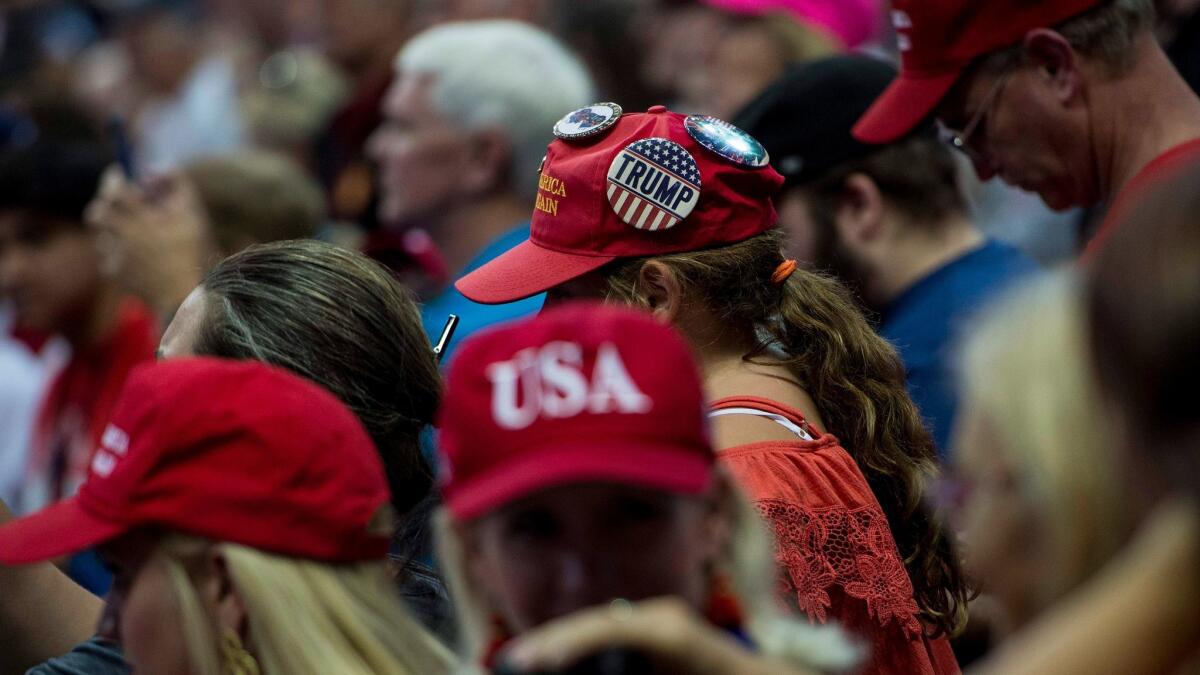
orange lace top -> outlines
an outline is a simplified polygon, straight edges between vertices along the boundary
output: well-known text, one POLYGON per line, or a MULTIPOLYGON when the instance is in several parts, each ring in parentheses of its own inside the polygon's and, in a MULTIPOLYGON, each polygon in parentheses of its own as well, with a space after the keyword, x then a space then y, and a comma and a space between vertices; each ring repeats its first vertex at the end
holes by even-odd
POLYGON ((803 428, 812 430, 813 440, 775 440, 746 444, 719 451, 719 461, 729 470, 766 519, 776 539, 781 591, 787 604, 804 612, 815 623, 832 619, 863 640, 870 649, 870 660, 861 672, 875 674, 943 674, 960 672, 947 638, 929 639, 924 634, 911 584, 884 513, 855 462, 834 436, 813 428, 797 410, 757 396, 720 399, 710 407, 714 411, 745 407, 780 416, 803 428))

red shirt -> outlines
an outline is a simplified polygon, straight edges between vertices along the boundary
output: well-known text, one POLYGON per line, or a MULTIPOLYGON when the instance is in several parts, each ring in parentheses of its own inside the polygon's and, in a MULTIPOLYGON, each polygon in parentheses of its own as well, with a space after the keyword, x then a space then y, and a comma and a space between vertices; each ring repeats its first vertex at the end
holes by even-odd
POLYGON ((1137 197, 1152 185, 1172 175, 1180 169, 1200 159, 1200 137, 1174 146, 1151 161, 1136 174, 1115 196, 1105 217, 1096 233, 1088 243, 1083 254, 1083 259, 1087 260, 1095 256, 1104 243, 1108 240, 1130 210, 1137 202, 1137 197))
MULTIPOLYGON (((717 457, 751 499, 774 533, 784 601, 818 623, 833 620, 868 644, 871 655, 860 672, 866 674, 941 675, 961 672, 947 638, 932 639, 925 637, 912 585, 884 513, 857 464, 833 435, 822 433, 812 440, 776 440, 747 444, 721 450, 717 457)), ((710 409, 751 408, 783 416, 798 426, 810 428, 800 411, 757 396, 720 399, 710 409)))
POLYGON ((121 303, 117 322, 111 333, 95 345, 74 353, 50 386, 42 403, 33 436, 31 456, 19 503, 21 512, 29 512, 74 494, 85 478, 92 454, 108 421, 126 377, 134 366, 155 358, 158 338, 157 323, 143 303, 130 297, 121 303))

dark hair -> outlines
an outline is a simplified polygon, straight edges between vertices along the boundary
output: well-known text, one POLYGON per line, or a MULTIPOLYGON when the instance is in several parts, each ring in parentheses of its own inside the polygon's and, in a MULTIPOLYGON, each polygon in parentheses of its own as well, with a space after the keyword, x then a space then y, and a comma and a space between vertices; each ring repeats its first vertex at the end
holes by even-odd
MULTIPOLYGON (((905 388, 905 369, 893 347, 875 333, 844 287, 831 278, 797 269, 782 286, 767 282, 782 260, 780 231, 774 230, 731 246, 653 258, 674 270, 683 285, 700 299, 719 325, 743 326, 757 345, 746 359, 777 355, 811 393, 830 432, 837 436, 857 463, 884 511, 914 587, 915 598, 924 618, 937 634, 956 632, 965 621, 967 600, 970 592, 949 539, 923 503, 925 482, 937 472, 933 442, 905 388)), ((609 297, 646 305, 640 285, 640 270, 646 259, 618 262, 608 277, 609 297)))
POLYGON ((419 434, 432 420, 441 394, 441 379, 413 297, 382 266, 360 254, 316 241, 297 240, 255 245, 216 264, 201 282, 206 294, 206 312, 193 349, 198 354, 263 361, 293 371, 329 389, 361 419, 380 451, 397 513, 407 514, 432 490, 432 472, 420 451, 419 434))
MULTIPOLYGON (((1153 30, 1156 25, 1156 11, 1152 0, 1105 0, 1091 8, 1054 26, 1055 30, 1064 37, 1073 49, 1086 57, 1096 59, 1111 75, 1122 75, 1132 66, 1136 42, 1140 36, 1153 30)), ((1019 43, 983 56, 980 62, 986 71, 1000 73, 1015 68, 1023 62, 1025 55, 1024 45, 1019 43)))
POLYGON ((1102 398, 1116 406, 1135 437, 1136 447, 1127 447, 1137 465, 1155 467, 1160 481, 1195 498, 1200 498, 1200 419, 1194 396, 1195 383, 1200 380, 1200 166, 1192 166, 1146 192, 1121 220, 1117 230, 1088 267, 1087 303, 1091 347, 1102 398))
POLYGON ((870 178, 890 204, 897 208, 914 226, 933 228, 943 224, 949 217, 966 213, 967 205, 959 180, 959 169, 952 150, 939 140, 923 135, 917 135, 884 147, 865 157, 845 162, 832 169, 820 178, 803 186, 804 193, 811 198, 814 216, 835 214, 845 191, 845 181, 851 174, 860 173, 870 178))
POLYGON ((84 211, 96 194, 103 171, 114 160, 111 152, 100 143, 39 141, 27 146, 7 149, 0 156, 0 209, 28 211, 34 216, 76 223, 82 228, 84 211))

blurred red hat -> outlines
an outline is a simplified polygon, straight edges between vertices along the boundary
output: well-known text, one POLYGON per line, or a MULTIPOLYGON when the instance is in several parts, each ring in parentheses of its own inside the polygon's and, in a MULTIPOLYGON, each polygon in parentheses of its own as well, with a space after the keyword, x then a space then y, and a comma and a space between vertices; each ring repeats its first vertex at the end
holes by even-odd
POLYGON ((384 557, 390 537, 390 518, 380 518, 388 502, 388 491, 378 454, 358 418, 328 391, 285 371, 259 363, 200 358, 172 360, 141 366, 132 372, 92 460, 89 477, 76 496, 0 527, 0 563, 13 564, 35 562, 87 549, 139 527, 156 527, 244 545, 279 554, 335 562, 350 562, 384 557))
POLYGON ((440 478, 445 504, 456 519, 468 520, 531 493, 554 486, 585 481, 610 481, 694 494, 707 489, 715 459, 708 436, 704 402, 696 366, 682 338, 641 311, 588 303, 565 305, 475 336, 462 345, 449 373, 445 399, 439 415, 440 478))
POLYGON ((556 140, 549 145, 543 164, 531 227, 530 239, 455 282, 459 291, 476 302, 496 304, 528 297, 595 270, 618 258, 649 256, 708 248, 739 242, 772 228, 777 216, 770 198, 784 181, 769 165, 766 152, 756 140, 730 124, 707 116, 683 116, 656 105, 644 113, 623 114, 619 105, 604 103, 577 110, 563 118, 555 127, 556 140))
POLYGON ((853 49, 877 36, 884 3, 879 0, 703 0, 708 4, 727 11, 748 15, 760 15, 775 12, 785 12, 808 25, 818 27, 834 37, 847 49, 853 49))
POLYGON ((1085 11, 1098 4, 1100 0, 894 0, 891 15, 898 39, 902 65, 900 75, 863 116, 853 130, 854 137, 865 143, 876 144, 890 143, 908 134, 932 113, 971 62, 977 57, 1016 43, 1030 30, 1041 27, 1051 27, 1085 11))

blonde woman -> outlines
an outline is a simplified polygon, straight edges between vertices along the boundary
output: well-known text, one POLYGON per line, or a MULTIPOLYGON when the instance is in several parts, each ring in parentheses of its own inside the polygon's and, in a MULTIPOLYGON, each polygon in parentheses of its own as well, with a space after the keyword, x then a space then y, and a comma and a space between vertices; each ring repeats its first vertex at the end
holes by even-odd
POLYGON ((787 663, 837 671, 855 664, 855 650, 836 629, 792 624, 780 618, 773 603, 772 550, 756 514, 717 464, 708 435, 699 378, 687 347, 675 332, 637 311, 590 304, 557 309, 485 334, 463 345, 449 375, 446 400, 440 414, 444 509, 439 518, 439 542, 459 614, 465 661, 488 668, 511 667, 520 672, 555 671, 583 658, 618 659, 609 672, 702 673, 787 672, 787 663), (638 658, 650 660, 651 670, 633 669, 638 658), (626 654, 595 654, 609 647, 625 648, 626 654))
POLYGON ((161 675, 434 674, 448 671, 451 657, 403 611, 383 562, 391 532, 389 496, 379 456, 360 421, 328 392, 293 375, 261 363, 179 358, 140 368, 130 378, 91 465, 89 478, 77 497, 0 527, 0 563, 30 563, 97 546, 115 572, 105 638, 119 640, 133 672, 161 675))
POLYGON ((1017 629, 1097 572, 1119 548, 1127 531, 1128 510, 1112 452, 1111 436, 1099 411, 1099 401, 1088 358, 1084 316, 1078 280, 1072 272, 1062 272, 1019 290, 982 318, 962 348, 961 365, 966 406, 957 433, 955 452, 958 480, 946 482, 957 502, 954 514, 959 521, 968 566, 986 594, 1000 605, 999 628, 1017 629))

